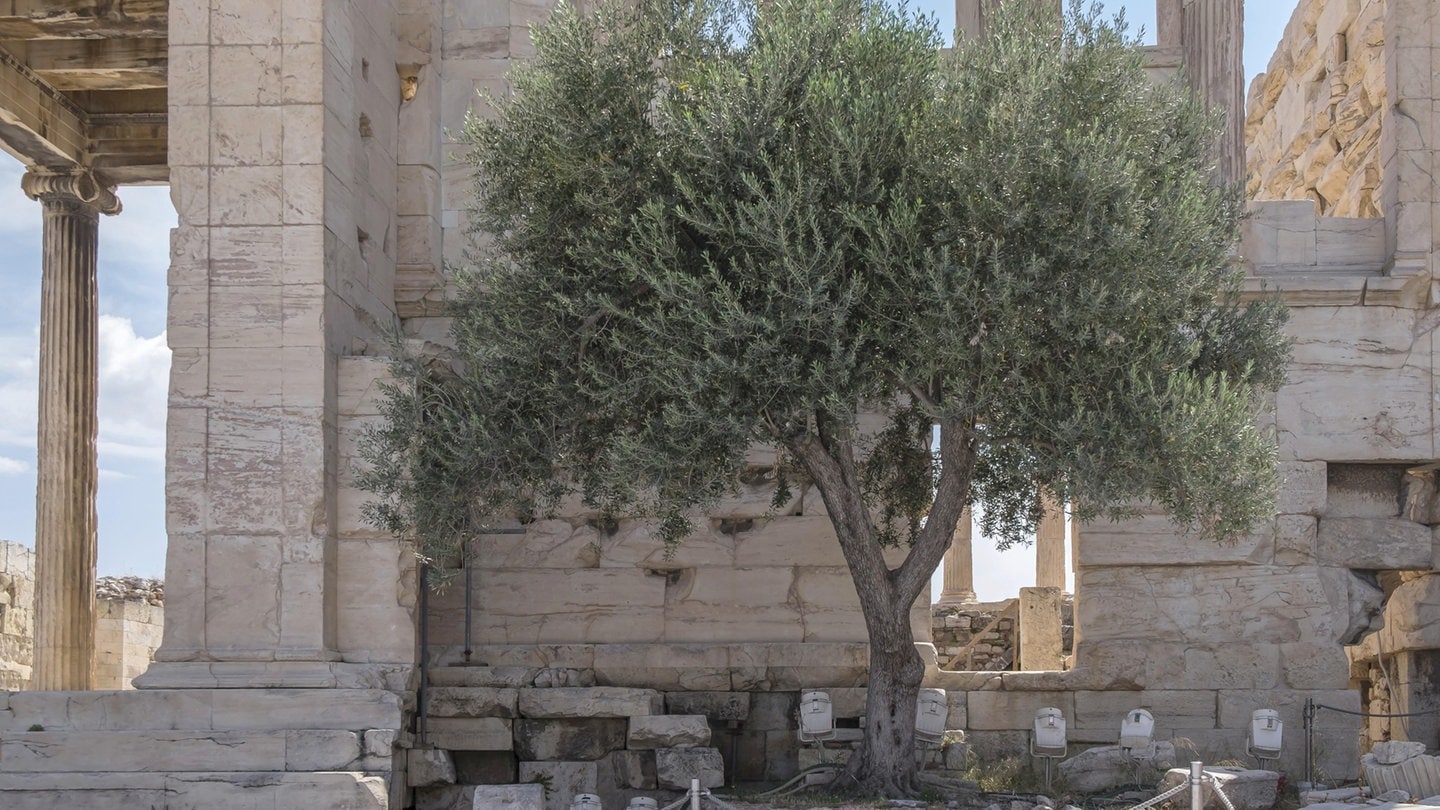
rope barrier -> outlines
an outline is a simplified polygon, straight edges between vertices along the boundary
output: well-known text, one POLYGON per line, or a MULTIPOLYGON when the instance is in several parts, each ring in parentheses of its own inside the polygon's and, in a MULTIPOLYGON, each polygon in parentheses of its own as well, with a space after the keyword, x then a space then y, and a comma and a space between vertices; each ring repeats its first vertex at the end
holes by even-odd
MULTIPOLYGON (((1213 776, 1207 774, 1203 776, 1203 781, 1208 782, 1211 786, 1212 790, 1220 799, 1227 810, 1235 810, 1235 807, 1224 793, 1219 783, 1213 776)), ((1198 808, 1192 808, 1192 810, 1198 810, 1198 808)))
POLYGON ((1189 787, 1188 779, 1175 787, 1155 797, 1135 806, 1131 807, 1130 810, 1144 810, 1168 799, 1176 795, 1189 787))
POLYGON ((1345 709, 1316 703, 1314 709, 1324 709, 1344 714, 1368 718, 1404 718, 1429 715, 1440 714, 1440 708, 1404 713, 1372 713, 1345 709))

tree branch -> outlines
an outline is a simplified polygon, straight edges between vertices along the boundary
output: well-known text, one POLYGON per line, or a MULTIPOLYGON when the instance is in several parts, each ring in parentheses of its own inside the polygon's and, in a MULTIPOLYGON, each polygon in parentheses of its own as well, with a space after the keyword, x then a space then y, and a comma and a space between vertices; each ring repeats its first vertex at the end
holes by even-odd
POLYGON ((899 598, 913 601, 940 563, 949 547, 956 525, 963 514, 977 457, 974 432, 957 420, 941 420, 939 442, 942 470, 931 509, 925 523, 905 560, 889 576, 899 598))

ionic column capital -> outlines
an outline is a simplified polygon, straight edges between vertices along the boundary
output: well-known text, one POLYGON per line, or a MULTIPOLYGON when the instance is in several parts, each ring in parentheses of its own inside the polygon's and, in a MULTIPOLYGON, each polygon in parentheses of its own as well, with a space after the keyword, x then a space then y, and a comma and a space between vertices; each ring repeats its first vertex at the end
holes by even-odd
POLYGON ((68 170, 60 170, 41 167, 31 167, 21 178, 22 189, 29 198, 44 203, 77 204, 91 207, 100 213, 110 215, 119 214, 123 206, 114 192, 114 187, 96 176, 94 172, 82 167, 68 170))

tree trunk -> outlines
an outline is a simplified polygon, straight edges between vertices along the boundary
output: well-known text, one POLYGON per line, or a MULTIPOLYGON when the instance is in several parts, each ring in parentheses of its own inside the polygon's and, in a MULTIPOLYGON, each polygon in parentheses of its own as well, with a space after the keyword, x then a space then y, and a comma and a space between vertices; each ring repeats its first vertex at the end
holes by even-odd
POLYGON ((914 797, 920 789, 915 751, 915 727, 918 692, 924 673, 924 664, 916 648, 909 620, 910 604, 865 605, 870 634, 869 668, 864 739, 837 784, 840 789, 854 788, 863 795, 892 798, 914 797))

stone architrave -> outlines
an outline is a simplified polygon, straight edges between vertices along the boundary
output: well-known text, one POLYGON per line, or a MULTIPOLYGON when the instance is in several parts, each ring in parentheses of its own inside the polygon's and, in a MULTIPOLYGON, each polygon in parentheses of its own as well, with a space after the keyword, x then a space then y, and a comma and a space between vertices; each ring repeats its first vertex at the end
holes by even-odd
POLYGON ((122 206, 111 190, 86 169, 54 170, 35 168, 22 177, 23 192, 43 205, 43 252, 37 448, 36 537, 36 607, 33 688, 39 690, 87 690, 93 688, 96 539, 98 336, 97 250, 99 213, 117 214, 122 206))
POLYGON ((972 545, 973 531, 971 511, 966 507, 957 523, 950 546, 944 558, 942 591, 938 600, 939 605, 951 605, 972 603, 976 601, 973 580, 973 566, 972 545))

